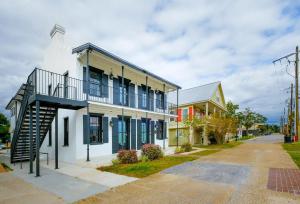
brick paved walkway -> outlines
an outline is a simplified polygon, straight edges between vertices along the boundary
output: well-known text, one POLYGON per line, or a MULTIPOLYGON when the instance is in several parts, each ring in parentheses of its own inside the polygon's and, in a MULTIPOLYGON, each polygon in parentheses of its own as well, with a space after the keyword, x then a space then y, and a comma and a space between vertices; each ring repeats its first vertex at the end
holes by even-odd
POLYGON ((289 192, 298 195, 300 195, 300 170, 298 169, 277 168, 276 168, 270 168, 269 173, 267 188, 275 191, 282 192, 289 192))

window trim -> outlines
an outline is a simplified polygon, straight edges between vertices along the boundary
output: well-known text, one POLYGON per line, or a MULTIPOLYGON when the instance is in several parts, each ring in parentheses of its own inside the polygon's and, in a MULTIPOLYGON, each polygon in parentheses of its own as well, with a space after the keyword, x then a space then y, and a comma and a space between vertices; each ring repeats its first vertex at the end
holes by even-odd
POLYGON ((99 145, 104 144, 103 139, 104 141, 103 130, 103 120, 104 114, 95 113, 91 113, 89 114, 89 118, 91 121, 91 117, 98 117, 98 121, 101 122, 98 124, 102 127, 99 129, 99 126, 98 128, 99 130, 98 130, 101 134, 101 140, 103 141, 99 142, 92 142, 91 139, 91 123, 89 120, 89 127, 90 125, 89 130, 90 128, 89 137, 89 144, 92 145, 99 145), (100 121, 99 119, 100 117, 100 121))
POLYGON ((89 66, 90 67, 89 74, 89 95, 95 97, 102 97, 103 95, 103 70, 99 69, 89 66), (99 73, 99 83, 93 82, 91 82, 91 72, 93 72, 97 74, 98 75, 99 73), (99 93, 100 91, 99 95, 97 94, 92 93, 91 85, 98 86, 99 86, 99 93))
POLYGON ((69 134, 70 136, 69 132, 70 128, 69 127, 69 117, 64 117, 64 138, 63 143, 64 141, 63 146, 64 147, 68 147, 69 145, 69 134), (68 132, 67 136, 66 138, 66 122, 67 120, 67 130, 68 128, 67 134, 68 132), (67 138, 67 142, 66 144, 66 139, 67 138))

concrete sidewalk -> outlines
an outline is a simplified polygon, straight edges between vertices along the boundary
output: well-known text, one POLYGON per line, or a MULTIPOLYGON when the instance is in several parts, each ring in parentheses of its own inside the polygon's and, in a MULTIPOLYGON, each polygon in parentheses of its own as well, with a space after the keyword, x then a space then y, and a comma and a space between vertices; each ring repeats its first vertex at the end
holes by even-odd
POLYGON ((15 176, 10 172, 6 172, 8 173, 0 173, 0 203, 3 204, 32 204, 36 203, 51 204, 56 204, 65 203, 65 201, 61 198, 53 193, 48 192, 37 187, 15 176))
MULTIPOLYGON (((23 192, 23 187, 32 186, 43 192, 48 193, 56 198, 61 198, 61 201, 68 202, 73 202, 107 190, 112 187, 122 185, 136 180, 138 179, 106 172, 102 172, 88 166, 83 166, 61 162, 59 164, 59 169, 54 171, 54 161, 50 161, 48 166, 45 160, 41 160, 40 177, 35 177, 35 174, 29 174, 29 162, 23 162, 21 167, 21 163, 13 165, 9 163, 8 155, 0 154, 0 160, 6 163, 14 170, 9 173, 12 183, 17 182, 22 182, 23 185, 17 189, 8 188, 3 191, 14 196, 10 198, 10 202, 14 202, 18 203, 20 200, 19 196, 23 196, 23 194, 19 195, 18 192, 23 192)), ((41 202, 35 202, 36 197, 32 197, 32 202, 30 202, 30 194, 25 193, 24 196, 28 196, 28 203, 39 203, 41 202)), ((0 181, 0 186, 5 186, 5 180, 0 181)), ((4 202, 0 196, 0 203, 4 202)), ((5 177, 2 173, 0 177, 5 177)))

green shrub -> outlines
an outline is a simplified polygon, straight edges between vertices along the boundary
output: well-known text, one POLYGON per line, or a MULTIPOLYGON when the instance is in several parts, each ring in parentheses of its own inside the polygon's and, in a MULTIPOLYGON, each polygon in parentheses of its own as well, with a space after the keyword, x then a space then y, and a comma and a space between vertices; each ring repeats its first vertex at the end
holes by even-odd
POLYGON ((117 157, 121 164, 122 162, 122 164, 137 163, 138 161, 138 159, 137 154, 135 150, 121 150, 119 151, 118 152, 117 157))
POLYGON ((182 148, 180 147, 176 147, 175 152, 175 154, 183 153, 184 152, 182 148))
POLYGON ((148 162, 149 160, 149 159, 146 155, 142 155, 140 159, 141 162, 148 162))
POLYGON ((186 143, 181 145, 181 150, 182 148, 183 152, 190 152, 192 149, 192 145, 190 143, 186 143))
POLYGON ((150 144, 146 144, 142 146, 142 156, 147 156, 149 160, 153 160, 161 158, 163 155, 162 151, 159 145, 150 144))
POLYGON ((113 165, 117 165, 120 164, 120 160, 116 158, 117 159, 113 159, 112 162, 113 165))

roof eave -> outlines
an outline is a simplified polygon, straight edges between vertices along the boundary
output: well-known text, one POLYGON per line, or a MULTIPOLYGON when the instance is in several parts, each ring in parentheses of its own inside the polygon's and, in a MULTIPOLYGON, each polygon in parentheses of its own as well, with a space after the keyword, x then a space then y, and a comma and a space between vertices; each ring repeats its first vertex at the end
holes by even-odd
POLYGON ((86 43, 82 45, 72 49, 72 54, 77 53, 79 53, 85 50, 93 50, 100 53, 117 61, 134 69, 150 76, 166 83, 178 89, 182 89, 181 88, 180 86, 162 78, 142 68, 127 61, 105 50, 101 48, 90 43, 86 43))

